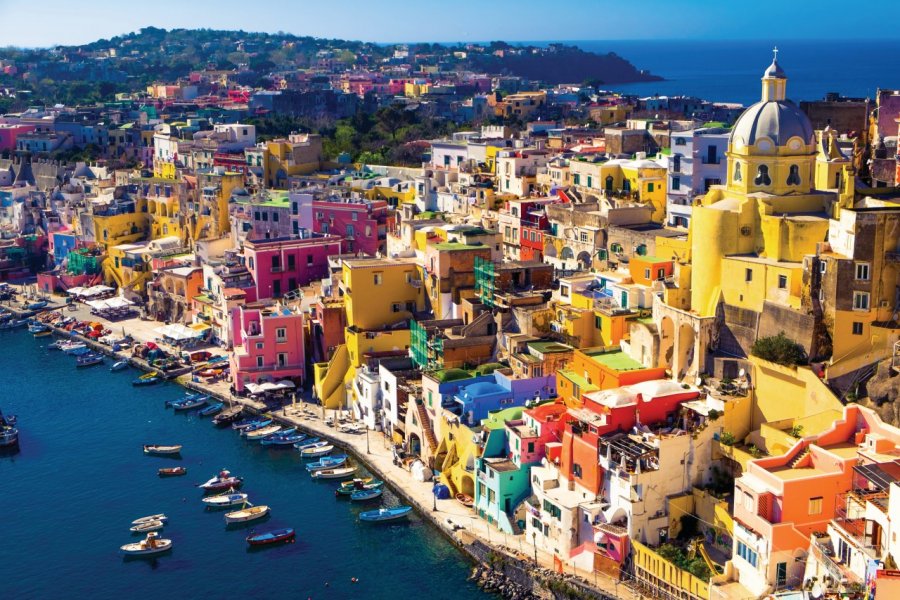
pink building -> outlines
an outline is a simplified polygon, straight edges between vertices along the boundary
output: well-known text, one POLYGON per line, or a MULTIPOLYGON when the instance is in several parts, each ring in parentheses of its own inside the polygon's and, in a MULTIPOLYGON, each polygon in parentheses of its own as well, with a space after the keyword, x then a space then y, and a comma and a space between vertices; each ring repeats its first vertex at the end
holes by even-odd
POLYGON ((560 403, 547 403, 524 411, 521 420, 507 422, 507 429, 513 462, 519 467, 526 465, 539 463, 545 456, 550 460, 558 459, 561 436, 567 410, 566 404, 560 403))
POLYGON ((237 392, 245 391, 247 383, 276 382, 288 379, 300 387, 305 379, 304 329, 302 312, 297 308, 289 308, 280 304, 271 305, 249 304, 233 308, 230 316, 234 349, 230 361, 233 384, 237 392))
POLYGON ((341 254, 341 238, 334 235, 316 235, 306 238, 282 238, 258 240, 245 240, 244 245, 245 264, 255 283, 256 297, 259 300, 281 297, 287 293, 328 276, 328 256, 341 254))
POLYGON ((35 131, 35 125, 17 124, 0 124, 0 151, 11 150, 15 149, 18 135, 27 133, 35 131))
POLYGON ((393 228, 394 218, 386 201, 347 201, 340 197, 313 201, 314 231, 343 237, 342 251, 348 253, 360 252, 372 256, 379 252, 385 253, 387 230, 393 228))

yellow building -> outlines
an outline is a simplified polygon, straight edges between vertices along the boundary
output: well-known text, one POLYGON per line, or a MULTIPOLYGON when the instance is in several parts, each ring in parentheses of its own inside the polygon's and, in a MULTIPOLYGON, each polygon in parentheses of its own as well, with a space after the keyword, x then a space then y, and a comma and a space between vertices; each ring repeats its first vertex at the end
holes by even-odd
POLYGON ((198 187, 197 202, 190 202, 184 215, 187 234, 190 240, 195 241, 206 239, 217 239, 230 232, 229 201, 234 190, 243 186, 243 175, 238 172, 231 172, 219 173, 212 172, 198 175, 198 187))
MULTIPOLYGON (((147 236, 149 219, 146 209, 146 202, 138 197, 134 202, 133 210, 126 211, 113 206, 109 203, 94 202, 90 215, 90 225, 93 229, 93 239, 98 243, 106 247, 142 240, 147 236)), ((76 220, 81 236, 89 233, 80 229, 88 224, 83 220, 76 220)))
MULTIPOLYGON (((832 205, 838 200, 836 193, 816 190, 817 145, 812 125, 804 113, 786 98, 786 75, 774 60, 762 78, 762 99, 744 112, 732 128, 727 155, 727 183, 723 186, 713 186, 698 206, 694 207, 690 230, 692 264, 691 309, 704 316, 713 316, 722 300, 759 311, 764 300, 771 300, 790 306, 798 306, 800 279, 803 256, 816 253, 817 245, 826 239, 832 205)), ((836 169, 832 162, 827 168, 836 169)))
POLYGON ((314 364, 314 386, 317 396, 327 408, 343 407, 355 399, 355 390, 349 384, 355 376, 356 369, 364 364, 368 355, 384 352, 402 352, 408 350, 410 343, 408 323, 414 313, 425 309, 425 298, 421 267, 410 260, 362 259, 348 259, 343 262, 341 287, 346 315, 345 343, 338 346, 330 362, 314 364), (352 388, 348 397, 347 387, 352 388))
POLYGON ((573 159, 569 162, 568 169, 572 184, 589 201, 599 201, 608 206, 622 206, 634 203, 652 206, 651 218, 654 222, 663 223, 666 217, 666 168, 658 162, 644 158, 633 160, 618 159, 606 160, 595 156, 589 157, 585 156, 573 159))

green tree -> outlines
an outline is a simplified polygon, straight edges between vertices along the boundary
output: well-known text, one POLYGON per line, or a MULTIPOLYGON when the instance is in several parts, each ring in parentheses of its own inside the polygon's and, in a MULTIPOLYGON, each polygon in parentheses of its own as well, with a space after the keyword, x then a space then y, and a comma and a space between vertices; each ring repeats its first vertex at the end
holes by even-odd
POLYGON ((751 353, 756 356, 765 360, 786 366, 793 366, 806 363, 806 356, 805 352, 801 346, 786 336, 782 330, 778 335, 758 338, 751 347, 751 353))

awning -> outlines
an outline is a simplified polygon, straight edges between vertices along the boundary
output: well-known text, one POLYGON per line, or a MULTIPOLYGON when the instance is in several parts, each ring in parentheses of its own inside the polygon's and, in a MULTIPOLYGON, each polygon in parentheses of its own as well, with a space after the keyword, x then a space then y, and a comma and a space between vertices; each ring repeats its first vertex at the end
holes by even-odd
POLYGON ((154 332, 165 338, 168 338, 176 341, 180 341, 197 338, 203 336, 203 331, 198 331, 180 324, 170 324, 154 329, 154 332))
POLYGON ((86 301, 87 305, 96 310, 121 309, 132 305, 132 302, 122 297, 115 297, 103 300, 86 301))
POLYGON ((67 290, 67 294, 69 295, 78 296, 82 294, 87 288, 81 287, 72 287, 67 290))

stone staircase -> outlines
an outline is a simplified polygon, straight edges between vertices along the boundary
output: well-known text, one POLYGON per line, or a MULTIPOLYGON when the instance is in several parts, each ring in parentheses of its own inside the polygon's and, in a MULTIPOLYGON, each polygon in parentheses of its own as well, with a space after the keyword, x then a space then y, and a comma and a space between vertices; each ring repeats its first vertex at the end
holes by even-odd
POLYGON ((803 462, 806 457, 811 453, 808 447, 806 447, 791 461, 790 465, 792 469, 797 468, 799 464, 803 462))

